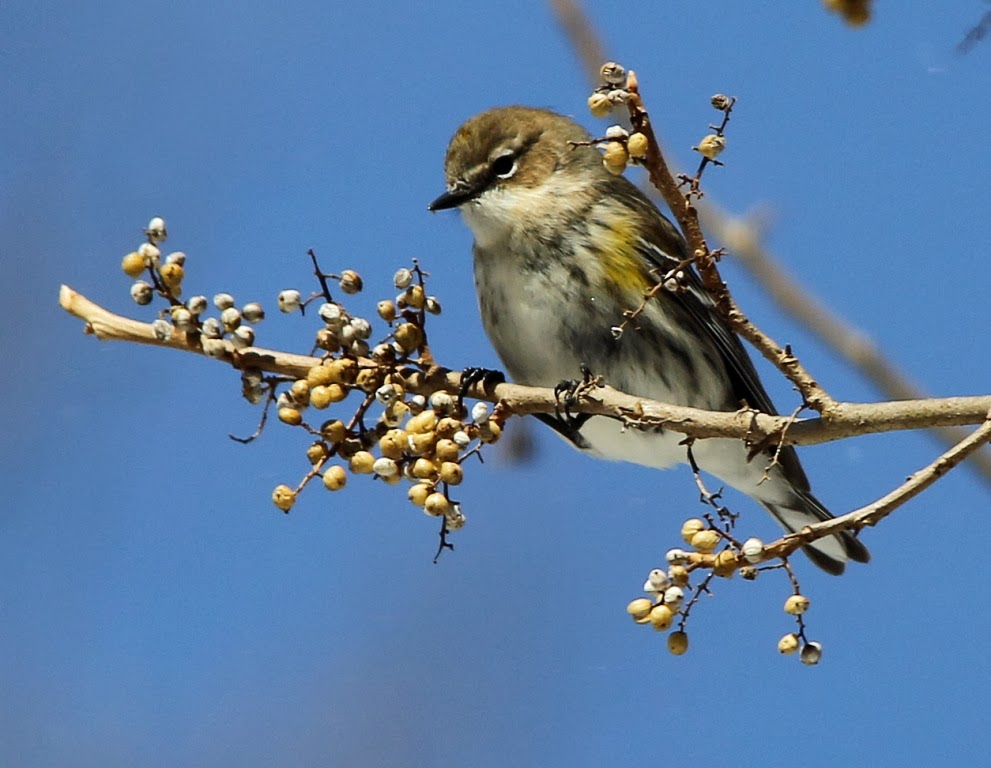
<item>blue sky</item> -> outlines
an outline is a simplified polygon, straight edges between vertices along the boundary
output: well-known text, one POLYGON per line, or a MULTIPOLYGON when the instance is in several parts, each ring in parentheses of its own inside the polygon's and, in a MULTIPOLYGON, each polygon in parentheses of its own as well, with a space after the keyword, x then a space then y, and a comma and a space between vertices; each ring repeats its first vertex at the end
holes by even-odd
MULTIPOLYGON (((512 467, 496 453, 470 472, 460 494, 470 521, 450 553, 434 566, 435 528, 398 491, 367 480, 333 496, 314 487, 286 517, 269 503, 271 488, 304 472, 306 440, 278 424, 248 448, 226 438, 252 431, 257 413, 240 398, 237 374, 193 356, 93 341, 55 303, 61 281, 118 311, 137 314, 118 264, 152 214, 168 218, 172 247, 189 253, 187 290, 273 304, 280 287, 309 288, 306 249, 314 247, 329 268, 355 267, 365 276, 368 303, 390 294, 393 269, 419 257, 445 307, 430 337, 439 359, 452 367, 498 364, 478 323, 470 275, 470 235, 454 214, 430 216, 425 205, 441 191, 445 142, 463 118, 507 102, 549 106, 595 125, 584 109, 586 86, 568 43, 543 3, 172 3, 39 4, 9 0, 0 9, 4 115, 0 123, 0 216, 2 388, 0 565, 0 764, 14 766, 332 765, 336 766, 559 765, 741 759, 767 766, 987 764, 988 617, 980 591, 988 573, 981 550, 991 535, 987 485, 960 469, 865 536, 875 560, 837 580, 799 564, 825 660, 814 670, 775 653, 775 642, 791 626, 780 608, 789 588, 779 579, 723 583, 692 618, 690 654, 672 658, 661 635, 632 625, 622 609, 697 508, 690 475, 593 462, 539 431, 533 464, 512 467)), ((672 1, 661 4, 587 3, 612 56, 637 70, 658 130, 681 168, 713 115, 707 98, 717 91, 738 96, 723 167, 705 177, 711 198, 736 213, 763 204, 775 213, 768 244, 818 295, 867 332, 932 393, 946 395, 988 392, 987 241, 991 43, 958 57, 953 47, 988 7, 980 1, 881 3, 873 25, 851 31, 811 0, 762 4, 672 1)), ((803 459, 819 496, 838 513, 873 500, 937 455, 936 445, 922 435, 888 435, 805 449, 803 459)), ((778 311, 730 260, 724 272, 750 316, 795 349, 835 397, 874 400, 873 389, 778 311)), ((272 313, 259 329, 262 343, 305 349, 309 324, 272 313)), ((774 535, 766 515, 737 497, 748 533, 774 535)), ((783 410, 795 403, 787 386, 767 372, 768 385, 783 410)))

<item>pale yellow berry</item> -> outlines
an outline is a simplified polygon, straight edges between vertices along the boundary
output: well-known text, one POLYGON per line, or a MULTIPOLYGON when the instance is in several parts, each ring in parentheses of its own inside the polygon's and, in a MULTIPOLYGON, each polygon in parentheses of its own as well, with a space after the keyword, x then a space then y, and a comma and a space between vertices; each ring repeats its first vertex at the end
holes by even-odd
POLYGON ((288 486, 283 484, 278 486, 273 490, 272 497, 272 501, 278 508, 284 512, 288 512, 294 504, 296 499, 296 492, 288 486))
POLYGON ((479 427, 479 437, 482 442, 488 444, 495 443, 500 437, 502 432, 502 428, 499 423, 491 420, 486 422, 479 427))
POLYGON ((167 287, 174 289, 180 285, 184 277, 184 270, 182 266, 177 263, 165 263, 160 269, 160 273, 163 281, 167 287))
POLYGON ((142 274, 146 266, 144 258, 137 252, 132 252, 123 257, 121 265, 122 270, 131 278, 137 278, 142 274))
POLYGON ((463 425, 461 421, 455 418, 449 417, 445 417, 438 420, 435 430, 439 438, 453 438, 454 434, 461 430, 463 425))
POLYGON ((397 327, 394 336, 395 341, 403 351, 408 354, 413 352, 419 348, 423 342, 423 333, 420 327, 412 323, 403 323, 397 327))
POLYGON ((408 492, 408 498, 415 506, 423 507, 427 498, 432 493, 432 488, 429 484, 423 483, 418 483, 412 486, 411 486, 408 492))
POLYGON ((605 144, 603 155, 603 162, 607 170, 617 175, 621 174, 625 170, 629 157, 626 147, 621 142, 615 141, 610 141, 605 144))
POLYGON ((325 362, 312 367, 307 371, 306 378, 312 389, 317 386, 325 386, 331 383, 334 378, 329 363, 325 362))
POLYGON ((450 502, 443 493, 435 492, 428 495, 424 502, 424 509, 426 513, 435 516, 444 516, 450 509, 450 502))
POLYGON ((790 595, 786 601, 784 607, 784 611, 791 615, 802 615, 807 611, 810 605, 810 600, 806 597, 800 594, 790 595))
POLYGON ((356 361, 348 358, 335 358, 313 367, 307 371, 306 379, 311 386, 326 385, 333 383, 342 384, 349 384, 354 382, 358 372, 358 366, 356 361))
POLYGON ((700 531, 693 536, 691 540, 691 546, 699 552, 705 554, 713 552, 719 544, 722 538, 718 532, 714 530, 708 529, 700 531))
POLYGON ((377 314, 385 321, 391 323, 397 317, 396 305, 390 300, 383 300, 378 302, 377 307, 377 314))
POLYGON ((411 433, 425 433, 433 431, 437 424, 437 417, 434 410, 430 409, 423 411, 409 419, 406 425, 407 431, 411 433))
POLYGON ((436 441, 436 434, 433 432, 420 432, 407 435, 407 449, 413 456, 420 456, 432 452, 436 441))
POLYGON ((331 491, 336 491, 342 489, 346 484, 347 478, 347 474, 344 468, 339 465, 333 465, 325 471, 322 478, 324 486, 331 491))
POLYGON ((363 287, 363 281, 357 272, 353 270, 347 269, 341 273, 339 284, 343 292, 347 294, 355 294, 361 291, 363 287))
POLYGON ((308 403, 310 388, 309 383, 304 379, 299 379, 294 382, 290 389, 294 401, 298 404, 302 405, 308 403))
POLYGON ((375 459, 373 455, 367 451, 359 450, 352 455, 349 462, 351 472, 357 474, 370 474, 373 470, 375 459))
MULTIPOLYGON (((443 462, 451 462, 457 460, 459 453, 459 447, 454 441, 448 438, 438 439, 434 450, 437 460, 443 462)), ((438 436, 442 434, 440 422, 437 431, 438 436)))
POLYGON ((792 654, 799 648, 799 637, 793 633, 787 633, 778 642, 778 651, 782 654, 792 654))
POLYGON ((698 533, 706 528, 706 523, 702 520, 695 517, 684 522, 681 529, 681 535, 684 541, 688 544, 692 544, 692 538, 698 533))
POLYGON ((649 142, 645 134, 639 132, 635 132, 628 137, 627 142, 627 149, 630 157, 641 159, 647 155, 649 142))
POLYGON ((282 422, 292 426, 298 426, 302 421, 302 415, 298 409, 290 407, 283 407, 278 409, 278 417, 282 422))
POLYGON ((717 576, 725 578, 731 578, 734 574, 739 564, 736 553, 731 550, 725 550, 717 554, 713 566, 713 573, 717 576))
POLYGON ((343 442, 347 435, 347 429, 343 422, 339 420, 330 420, 321 425, 320 433, 323 438, 332 445, 337 445, 343 442))
POLYGON ((395 460, 399 460, 403 458, 407 447, 407 434, 404 430, 398 429, 390 429, 379 441, 379 449, 383 457, 395 460))
POLYGON ((317 441, 311 444, 307 450, 306 454, 309 461, 312 465, 315 465, 327 458, 329 454, 329 448, 325 443, 317 441))
POLYGON ((341 345, 337 333, 327 328, 321 328, 316 332, 315 339, 316 345, 320 348, 331 353, 336 352, 340 349, 341 345))
POLYGON ((388 480, 396 479, 400 477, 400 470, 395 460, 385 457, 381 457, 376 459, 373 465, 373 472, 383 479, 388 480))
POLYGON ((411 472, 415 478, 426 480, 435 478, 437 474, 437 468, 433 462, 425 458, 418 458, 414 463, 411 472))
POLYGON ((376 392, 381 386, 385 377, 385 373, 382 369, 376 368, 366 368, 359 371, 355 383, 356 387, 369 394, 376 392))
POLYGON ((327 397, 331 403, 340 402, 346 398, 349 390, 344 385, 333 383, 326 386, 327 393, 327 397))
POLYGON ((725 149, 726 143, 725 137, 714 134, 709 134, 702 139, 696 149, 701 154, 708 159, 713 160, 725 149))
POLYGON ((612 111, 613 105, 611 101, 605 93, 597 92, 591 95, 587 101, 588 107, 593 117, 600 118, 604 118, 612 111))
POLYGON ((397 427, 410 411, 409 407, 404 401, 396 400, 386 407, 382 415, 383 420, 388 426, 397 427))
POLYGON ((682 655, 686 653, 689 646, 689 642, 687 634, 682 631, 677 631, 672 633, 668 637, 667 644, 669 652, 675 655, 682 655))
POLYGON ((459 463, 447 461, 441 463, 439 470, 439 476, 442 481, 451 485, 459 485, 463 480, 463 469, 459 463))
POLYGON ((671 627, 673 623, 675 614, 667 605, 655 605, 651 610, 649 614, 649 619, 654 628, 659 631, 665 631, 671 627))
POLYGON ((422 286, 415 284, 407 288, 404 294, 407 305, 414 309, 422 309, 425 305, 426 297, 422 286))
POLYGON ((671 565, 668 570, 668 576, 672 584, 683 587, 687 586, 689 581, 689 571, 682 565, 671 565))
POLYGON ((652 601, 646 598, 636 598, 627 605, 626 611, 634 620, 639 622, 647 620, 654 605, 652 601))
POLYGON ((331 403, 330 394, 328 387, 324 385, 318 385, 311 388, 309 394, 309 402, 315 409, 325 409, 331 403))

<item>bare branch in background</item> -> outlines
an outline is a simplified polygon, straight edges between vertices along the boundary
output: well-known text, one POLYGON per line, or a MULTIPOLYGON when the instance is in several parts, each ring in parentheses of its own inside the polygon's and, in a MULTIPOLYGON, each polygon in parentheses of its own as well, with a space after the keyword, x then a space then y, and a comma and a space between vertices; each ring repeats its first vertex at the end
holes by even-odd
POLYGON ((988 36, 991 32, 991 11, 987 11, 982 17, 967 33, 956 48, 958 54, 967 54, 971 49, 988 36))

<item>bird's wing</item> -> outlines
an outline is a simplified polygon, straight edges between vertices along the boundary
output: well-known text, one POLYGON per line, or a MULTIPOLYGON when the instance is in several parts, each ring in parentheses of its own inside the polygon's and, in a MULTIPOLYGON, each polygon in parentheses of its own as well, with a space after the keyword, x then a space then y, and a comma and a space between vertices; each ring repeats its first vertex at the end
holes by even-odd
MULTIPOLYGON (((700 277, 690 264, 683 268, 680 290, 665 291, 658 295, 658 300, 675 302, 702 330, 720 353, 732 380, 734 392, 739 399, 751 407, 770 414, 777 413, 748 354, 737 336, 715 311, 715 303, 703 287, 700 277)), ((649 203, 652 223, 656 227, 649 238, 641 239, 638 250, 650 268, 662 276, 672 269, 685 257, 687 249, 684 242, 673 226, 653 205, 649 203)))
MULTIPOLYGON (((660 293, 657 300, 676 302, 706 335, 720 353, 730 377, 734 393, 738 400, 762 412, 773 415, 778 413, 762 383, 750 357, 739 338, 716 312, 714 301, 704 288, 700 278, 691 264, 683 267, 682 290, 668 291, 660 293)), ((658 271, 661 277, 687 257, 687 246, 678 229, 637 189, 636 203, 651 229, 648 238, 641 239, 638 250, 650 270, 658 271)), ((793 486, 803 490, 809 490, 809 483, 795 451, 790 445, 779 452, 778 460, 793 486)))

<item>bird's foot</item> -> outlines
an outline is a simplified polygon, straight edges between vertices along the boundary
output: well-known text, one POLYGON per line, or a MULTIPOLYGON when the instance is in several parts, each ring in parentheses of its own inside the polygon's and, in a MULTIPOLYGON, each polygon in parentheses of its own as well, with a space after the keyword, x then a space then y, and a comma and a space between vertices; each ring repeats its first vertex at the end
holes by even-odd
POLYGON ((457 400, 458 412, 464 412, 464 400, 469 389, 473 386, 480 383, 485 390, 497 384, 506 382, 505 374, 501 371, 479 367, 470 366, 463 369, 461 373, 461 380, 457 400))
POLYGON ((554 388, 554 392, 559 408, 559 413, 563 408, 563 415, 566 420, 571 421, 575 419, 570 409, 576 405, 587 392, 602 384, 601 377, 595 377, 587 363, 581 363, 580 369, 582 374, 582 379, 562 380, 554 388))

